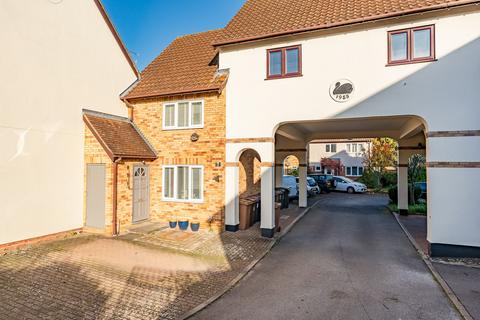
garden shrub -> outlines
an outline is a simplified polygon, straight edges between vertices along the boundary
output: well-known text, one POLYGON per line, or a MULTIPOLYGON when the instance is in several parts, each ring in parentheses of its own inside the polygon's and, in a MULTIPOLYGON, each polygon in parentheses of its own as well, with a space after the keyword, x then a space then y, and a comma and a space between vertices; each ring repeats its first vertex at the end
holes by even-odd
MULTIPOLYGON (((388 194, 390 199, 394 204, 398 204, 398 190, 397 185, 392 185, 388 190, 388 194)), ((422 190, 418 187, 415 187, 414 190, 415 203, 417 203, 421 195, 422 190)), ((411 189, 409 186, 408 195, 409 199, 409 203, 413 202, 412 201, 411 189)))

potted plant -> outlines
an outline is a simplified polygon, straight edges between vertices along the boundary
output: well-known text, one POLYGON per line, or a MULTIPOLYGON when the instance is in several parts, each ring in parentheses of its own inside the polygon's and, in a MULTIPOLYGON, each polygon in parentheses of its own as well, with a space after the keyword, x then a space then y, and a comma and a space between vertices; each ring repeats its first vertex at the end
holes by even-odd
POLYGON ((188 229, 189 222, 188 218, 184 217, 180 219, 179 218, 178 223, 180 230, 184 231, 188 229))
POLYGON ((175 227, 176 229, 177 223, 177 218, 173 216, 172 216, 168 219, 170 228, 174 229, 175 227))
POLYGON ((199 230, 200 226, 200 220, 199 222, 198 218, 194 217, 190 223, 191 230, 195 232, 197 232, 199 230))

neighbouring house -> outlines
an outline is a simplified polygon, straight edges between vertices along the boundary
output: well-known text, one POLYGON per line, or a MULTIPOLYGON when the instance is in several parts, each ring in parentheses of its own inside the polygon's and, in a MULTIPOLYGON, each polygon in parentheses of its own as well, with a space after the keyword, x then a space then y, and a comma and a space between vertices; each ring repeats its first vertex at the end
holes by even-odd
POLYGON ((135 66, 99 1, 95 0, 69 1, 33 1, 1 0, 0 5, 0 40, 2 44, 0 67, 3 75, 0 80, 1 103, 0 134, 0 182, 0 214, 2 221, 0 225, 0 245, 9 246, 30 239, 82 228, 84 165, 84 125, 82 119, 82 109, 87 108, 121 116, 127 116, 127 109, 118 97, 138 76, 135 66))
POLYGON ((362 176, 364 169, 364 156, 366 151, 370 149, 371 141, 370 139, 343 139, 333 140, 331 139, 327 141, 319 140, 310 142, 308 146, 308 172, 315 172, 338 175, 344 175, 348 177, 354 178, 362 176), (339 162, 338 164, 331 165, 328 160, 335 160, 339 162))
POLYGON ((133 223, 149 220, 164 221, 171 219, 199 219, 203 228, 223 229, 224 219, 225 113, 225 84, 229 73, 218 70, 217 51, 211 44, 223 30, 215 30, 177 38, 141 73, 140 80, 134 83, 121 97, 129 108, 129 118, 121 118, 85 111, 84 116, 86 127, 85 153, 86 173, 86 193, 85 226, 89 229, 114 234, 121 233, 133 223), (88 188, 104 190, 104 197, 88 199, 88 188))

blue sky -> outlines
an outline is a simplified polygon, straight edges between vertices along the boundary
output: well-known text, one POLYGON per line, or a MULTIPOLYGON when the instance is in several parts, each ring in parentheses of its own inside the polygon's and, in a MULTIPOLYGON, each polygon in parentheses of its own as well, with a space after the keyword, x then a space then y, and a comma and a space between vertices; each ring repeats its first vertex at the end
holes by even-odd
POLYGON ((210 30, 224 27, 246 0, 102 0, 103 5, 129 51, 139 70, 143 70, 166 46, 178 36, 210 30))

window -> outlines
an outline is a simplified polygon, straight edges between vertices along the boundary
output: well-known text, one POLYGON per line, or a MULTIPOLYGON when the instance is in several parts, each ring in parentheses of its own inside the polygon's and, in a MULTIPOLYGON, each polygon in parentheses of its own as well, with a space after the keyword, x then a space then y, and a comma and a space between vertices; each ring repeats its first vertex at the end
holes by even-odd
POLYGON ((315 170, 316 172, 320 172, 321 170, 321 166, 315 166, 315 170))
POLYGON ((203 122, 204 106, 203 101, 187 101, 183 102, 168 103, 164 104, 163 117, 163 129, 177 129, 198 128, 202 128, 204 124, 203 122))
POLYGON ((325 146, 326 150, 325 148, 326 152, 328 152, 335 153, 337 149, 336 146, 337 148, 336 144, 326 144, 325 146))
POLYGON ((435 44, 434 37, 435 39, 434 25, 425 26, 388 32, 388 65, 411 63, 431 61, 435 59, 435 44))
POLYGON ((163 199, 171 201, 201 202, 203 199, 203 166, 174 165, 176 166, 167 165, 169 166, 163 166, 163 199))
POLYGON ((363 167, 358 167, 359 172, 358 173, 359 176, 362 176, 363 174, 363 167))
POLYGON ((347 152, 350 153, 351 151, 351 144, 347 144, 346 146, 347 148, 347 152))
POLYGON ((354 166, 353 168, 352 166, 352 174, 353 176, 357 176, 358 174, 358 167, 354 166))
POLYGON ((301 76, 301 45, 288 47, 272 49, 267 50, 267 79, 272 79, 290 77, 301 76))
POLYGON ((350 176, 351 174, 351 167, 346 167, 346 175, 350 176))

